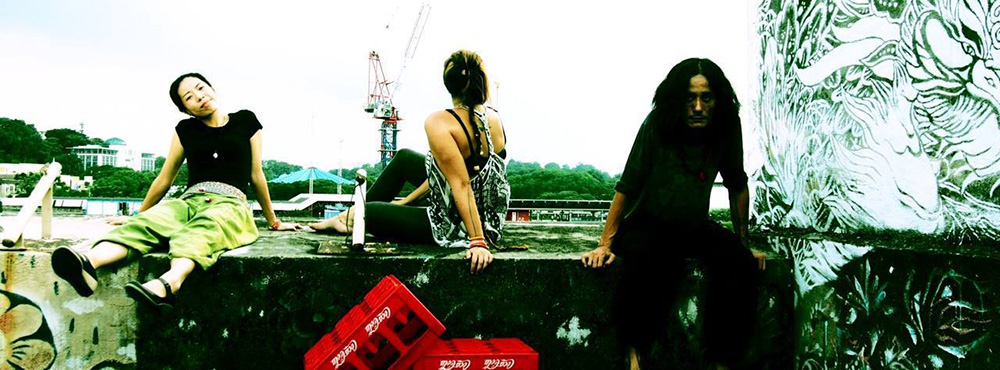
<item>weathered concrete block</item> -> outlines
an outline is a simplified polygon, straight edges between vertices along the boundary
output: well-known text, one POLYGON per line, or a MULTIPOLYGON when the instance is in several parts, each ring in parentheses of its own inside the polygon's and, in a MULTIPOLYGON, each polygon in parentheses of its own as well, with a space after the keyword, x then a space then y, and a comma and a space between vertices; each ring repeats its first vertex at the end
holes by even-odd
MULTIPOLYGON (((448 329, 443 337, 519 337, 539 352, 542 369, 606 369, 623 367, 625 357, 610 323, 610 304, 618 269, 599 271, 583 269, 578 254, 596 244, 597 229, 580 231, 576 228, 562 228, 519 237, 512 229, 509 244, 530 247, 528 251, 500 252, 485 274, 470 276, 463 252, 430 247, 402 247, 398 255, 371 256, 357 255, 314 255, 316 244, 331 237, 302 234, 266 234, 258 244, 226 254, 210 272, 192 276, 181 292, 176 310, 167 317, 141 311, 137 346, 140 369, 231 368, 301 369, 303 354, 384 276, 391 273, 399 277, 448 329)), ((788 369, 792 363, 791 332, 792 294, 790 266, 771 260, 761 300, 764 314, 750 363, 756 367, 788 369)), ((697 341, 698 311, 694 302, 701 279, 693 263, 681 297, 675 324, 656 353, 657 363, 667 363, 674 368, 698 368, 702 365, 697 341)), ((149 255, 141 261, 141 276, 151 279, 169 267, 164 255, 149 255)))
POLYGON ((6 348, 4 363, 26 369, 122 369, 133 368, 136 360, 135 334, 137 323, 133 302, 124 295, 121 286, 137 276, 138 268, 136 264, 116 269, 104 269, 99 272, 100 286, 92 297, 82 298, 64 281, 52 273, 50 262, 50 248, 39 250, 17 251, 0 251, 5 266, 0 273, 0 330, 5 343, 0 344, 6 348))

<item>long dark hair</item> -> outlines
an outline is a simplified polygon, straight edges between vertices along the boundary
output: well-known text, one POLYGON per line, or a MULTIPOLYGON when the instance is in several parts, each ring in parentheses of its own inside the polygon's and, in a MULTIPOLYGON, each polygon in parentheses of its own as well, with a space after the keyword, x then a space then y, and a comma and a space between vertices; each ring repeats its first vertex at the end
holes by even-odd
POLYGON ((741 129, 740 119, 738 113, 740 105, 731 83, 717 64, 706 58, 689 58, 674 66, 657 88, 652 103, 652 115, 660 137, 667 144, 677 143, 686 127, 685 117, 691 77, 702 74, 708 81, 709 87, 716 99, 710 124, 706 128, 710 145, 715 145, 724 141, 726 137, 741 129))
POLYGON ((193 72, 189 72, 182 75, 176 78, 171 84, 169 93, 171 100, 179 110, 183 113, 190 114, 184 105, 178 92, 179 85, 185 78, 192 77, 196 78, 200 80, 210 87, 212 86, 209 82, 205 77, 198 73, 193 72))
POLYGON ((465 50, 460 50, 451 54, 444 64, 443 76, 445 87, 452 97, 468 108, 469 112, 469 124, 473 126, 473 130, 477 130, 473 108, 477 105, 483 104, 489 99, 488 79, 480 56, 474 52, 465 50))

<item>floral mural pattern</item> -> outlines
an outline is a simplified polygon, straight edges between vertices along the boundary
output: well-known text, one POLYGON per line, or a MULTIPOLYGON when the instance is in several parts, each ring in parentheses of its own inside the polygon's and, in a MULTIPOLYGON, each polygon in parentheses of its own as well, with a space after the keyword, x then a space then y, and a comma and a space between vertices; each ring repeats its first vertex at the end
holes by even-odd
POLYGON ((955 256, 932 256, 904 251, 894 251, 799 239, 771 238, 769 242, 776 252, 793 260, 797 284, 796 308, 798 344, 797 362, 800 369, 950 369, 963 367, 990 368, 991 349, 1000 344, 996 331, 998 320, 998 296, 989 288, 1000 288, 995 281, 979 281, 978 276, 991 276, 992 261, 955 256))
POLYGON ((1000 0, 761 0, 754 15, 757 80, 751 84, 755 125, 748 125, 749 137, 757 137, 757 159, 751 158, 756 199, 753 215, 761 224, 839 232, 868 228, 902 230, 993 240, 1000 236, 1000 42, 1000 0))
POLYGON ((53 338, 40 308, 25 297, 6 291, 0 290, 0 370, 39 369, 47 369, 51 367, 56 355, 53 338))

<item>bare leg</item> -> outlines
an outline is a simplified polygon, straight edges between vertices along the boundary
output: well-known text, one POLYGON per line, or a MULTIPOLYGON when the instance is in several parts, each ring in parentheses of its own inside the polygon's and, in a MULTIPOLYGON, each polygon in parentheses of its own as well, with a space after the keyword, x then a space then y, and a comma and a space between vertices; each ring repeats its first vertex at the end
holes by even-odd
POLYGON ((307 224, 309 227, 318 231, 334 231, 341 234, 347 234, 351 232, 350 227, 353 223, 353 216, 355 212, 354 205, 348 210, 342 212, 336 216, 329 219, 314 223, 307 224), (347 215, 350 214, 350 219, 347 215))
POLYGON ((95 269, 121 260, 126 258, 128 254, 128 249, 121 245, 110 242, 101 242, 85 253, 84 255, 95 269))
MULTIPOLYGON (((188 276, 194 269, 196 265, 191 259, 185 258, 175 258, 171 260, 171 268, 160 277, 169 283, 173 292, 177 292, 180 288, 188 276)), ((160 297, 165 297, 166 293, 164 287, 159 281, 154 279, 143 284, 143 287, 160 297)))
POLYGON ((635 348, 630 346, 629 351, 630 370, 640 370, 639 361, 639 357, 635 348))

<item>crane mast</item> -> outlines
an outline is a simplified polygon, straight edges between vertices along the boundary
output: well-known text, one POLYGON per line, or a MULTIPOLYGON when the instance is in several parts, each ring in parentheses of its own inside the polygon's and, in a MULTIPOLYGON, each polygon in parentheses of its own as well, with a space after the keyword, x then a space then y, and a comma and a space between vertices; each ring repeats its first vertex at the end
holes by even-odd
POLYGON ((365 112, 372 113, 373 117, 381 121, 380 134, 380 162, 383 167, 387 165, 398 150, 397 142, 398 122, 402 120, 393 101, 393 96, 399 91, 401 79, 407 63, 414 56, 428 18, 430 13, 430 4, 422 3, 403 54, 403 60, 400 71, 395 80, 389 80, 384 71, 379 53, 375 51, 369 52, 368 91, 365 112))

